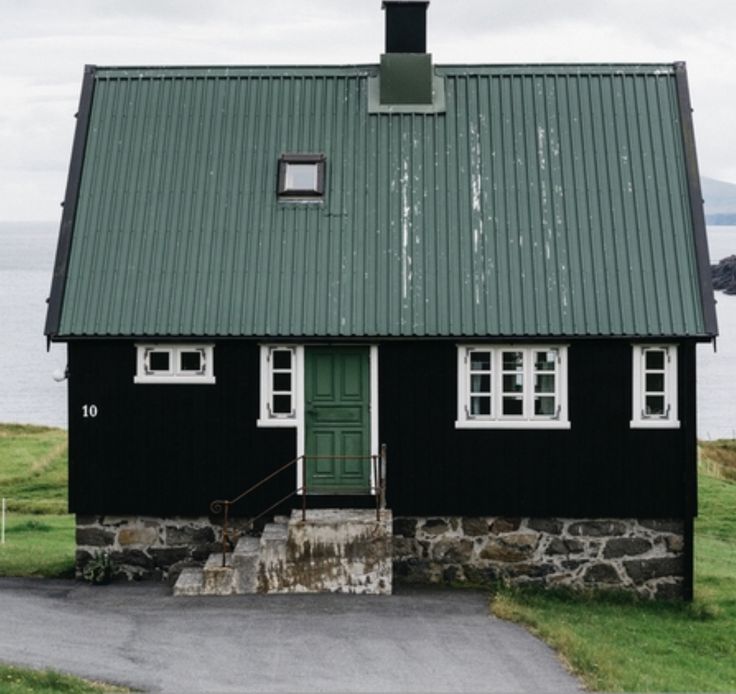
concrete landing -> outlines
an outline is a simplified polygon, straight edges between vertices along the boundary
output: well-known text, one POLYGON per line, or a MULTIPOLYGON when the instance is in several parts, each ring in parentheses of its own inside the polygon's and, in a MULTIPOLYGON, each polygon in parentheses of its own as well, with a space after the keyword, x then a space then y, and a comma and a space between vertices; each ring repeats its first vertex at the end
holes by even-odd
POLYGON ((174 588, 174 595, 178 596, 265 593, 316 593, 327 592, 389 595, 392 590, 392 515, 390 510, 382 510, 378 520, 375 510, 351 509, 308 510, 305 522, 300 511, 294 510, 290 518, 279 516, 266 525, 260 538, 245 536, 240 538, 234 551, 227 555, 224 567, 221 553, 212 553, 203 569, 188 569, 182 572, 174 588))

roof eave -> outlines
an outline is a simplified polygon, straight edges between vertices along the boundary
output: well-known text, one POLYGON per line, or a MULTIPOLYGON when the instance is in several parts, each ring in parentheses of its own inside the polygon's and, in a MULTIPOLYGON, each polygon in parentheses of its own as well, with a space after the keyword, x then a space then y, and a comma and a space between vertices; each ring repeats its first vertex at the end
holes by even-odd
POLYGON ((95 66, 85 65, 75 131, 65 193, 60 230, 56 253, 44 334, 50 339, 55 339, 58 335, 61 318, 77 203, 81 180, 93 94, 95 66))

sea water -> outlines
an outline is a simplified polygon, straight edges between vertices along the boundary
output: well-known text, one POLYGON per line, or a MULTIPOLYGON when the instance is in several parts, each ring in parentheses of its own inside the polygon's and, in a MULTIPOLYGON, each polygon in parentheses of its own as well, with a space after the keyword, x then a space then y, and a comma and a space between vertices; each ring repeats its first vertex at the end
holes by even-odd
MULTIPOLYGON (((67 422, 66 382, 56 383, 51 374, 66 367, 66 346, 54 343, 48 353, 43 330, 59 225, 51 223, 0 223, 0 422, 34 423, 65 427, 67 422)), ((720 336, 716 342, 717 352, 708 344, 698 346, 698 433, 701 438, 736 437, 736 297, 716 292, 720 336)), ((736 227, 711 227, 708 231, 710 254, 713 263, 736 252, 736 227)))

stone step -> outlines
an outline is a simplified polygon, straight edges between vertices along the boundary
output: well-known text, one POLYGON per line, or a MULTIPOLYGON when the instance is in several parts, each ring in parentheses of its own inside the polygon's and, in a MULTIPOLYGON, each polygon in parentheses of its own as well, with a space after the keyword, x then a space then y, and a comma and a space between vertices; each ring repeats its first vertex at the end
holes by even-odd
POLYGON ((240 538, 232 555, 232 564, 235 571, 235 592, 239 594, 251 594, 257 592, 257 584, 260 554, 260 538, 245 536, 240 538))
POLYGON ((202 594, 203 576, 203 570, 200 568, 184 568, 181 572, 174 586, 173 591, 174 596, 196 596, 202 594))
POLYGON ((236 592, 235 587, 236 578, 231 553, 225 554, 225 566, 222 561, 223 556, 221 552, 211 554, 204 566, 203 572, 202 595, 229 595, 236 592))
POLYGON ((174 588, 174 595, 222 595, 255 593, 332 592, 390 594, 392 587, 392 516, 390 510, 383 510, 378 520, 374 510, 354 509, 322 509, 308 511, 305 522, 299 509, 288 520, 281 515, 265 525, 261 537, 242 535, 232 553, 226 553, 224 564, 221 552, 212 553, 202 569, 184 569, 174 588))

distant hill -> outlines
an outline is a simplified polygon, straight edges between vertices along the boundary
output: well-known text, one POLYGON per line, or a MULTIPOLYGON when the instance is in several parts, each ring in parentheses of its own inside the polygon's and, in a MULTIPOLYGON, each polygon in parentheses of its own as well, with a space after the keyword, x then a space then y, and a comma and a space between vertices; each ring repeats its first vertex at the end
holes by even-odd
POLYGON ((705 209, 706 223, 710 225, 736 225, 736 185, 702 176, 701 183, 703 196, 705 203, 705 209))

